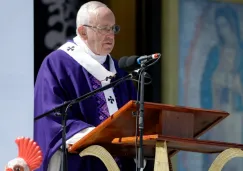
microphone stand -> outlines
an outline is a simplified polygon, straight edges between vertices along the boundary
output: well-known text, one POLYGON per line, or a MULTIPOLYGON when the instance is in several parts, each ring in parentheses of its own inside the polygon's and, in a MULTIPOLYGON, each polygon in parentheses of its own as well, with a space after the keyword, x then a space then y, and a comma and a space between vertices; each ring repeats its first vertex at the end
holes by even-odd
POLYGON ((139 143, 138 160, 138 166, 137 171, 140 171, 141 168, 144 168, 144 160, 143 143, 144 126, 144 92, 145 76, 146 72, 145 71, 146 68, 144 62, 143 64, 142 62, 140 71, 141 76, 140 87, 140 93, 139 110, 139 127, 140 139, 139 143))
MULTIPOLYGON (((36 121, 54 112, 58 116, 62 116, 62 150, 63 148, 62 157, 62 171, 68 171, 67 162, 67 158, 66 139, 66 122, 67 112, 68 108, 72 106, 74 104, 80 102, 93 95, 97 93, 105 90, 117 85, 118 84, 128 79, 133 77, 135 73, 131 73, 126 76, 115 81, 105 86, 88 93, 73 100, 68 101, 64 102, 64 104, 58 106, 53 109, 38 116, 34 118, 34 121, 36 121)), ((108 76, 106 79, 110 79, 108 76)))

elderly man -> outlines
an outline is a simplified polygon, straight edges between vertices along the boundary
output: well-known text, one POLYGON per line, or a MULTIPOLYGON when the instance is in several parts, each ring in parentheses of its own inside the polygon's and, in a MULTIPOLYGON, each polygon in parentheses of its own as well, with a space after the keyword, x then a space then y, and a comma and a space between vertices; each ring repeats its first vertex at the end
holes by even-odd
MULTIPOLYGON (((105 5, 99 2, 92 1, 83 5, 80 9, 77 15, 77 36, 72 40, 67 42, 46 57, 43 62, 40 68, 35 85, 34 112, 36 117, 45 112, 50 110, 66 101, 71 100, 90 92, 109 83, 112 80, 106 80, 107 77, 116 74, 112 81, 123 77, 127 74, 118 67, 117 62, 109 54, 113 49, 115 41, 115 34, 119 32, 119 27, 115 23, 115 17, 111 10, 105 5)), ((81 138, 102 122, 130 100, 136 98, 136 92, 131 81, 127 81, 115 87, 95 95, 73 106, 68 110, 67 123, 67 144, 72 144, 81 138)), ((42 165, 39 171, 59 171, 61 162, 61 152, 62 136, 61 117, 52 114, 35 122, 34 129, 34 138, 39 144, 43 152, 44 160, 42 165)), ((98 159, 94 157, 86 157, 82 158, 75 154, 68 154, 67 158, 68 162, 68 169, 71 171, 105 171, 106 169, 103 163, 98 159)), ((133 159, 127 159, 119 158, 117 162, 122 170, 128 171, 135 169, 135 164, 133 159)))

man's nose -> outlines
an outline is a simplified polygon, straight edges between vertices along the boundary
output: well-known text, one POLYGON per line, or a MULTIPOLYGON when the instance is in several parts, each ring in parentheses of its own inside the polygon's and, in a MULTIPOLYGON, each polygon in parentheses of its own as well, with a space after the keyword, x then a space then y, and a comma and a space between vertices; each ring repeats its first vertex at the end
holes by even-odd
POLYGON ((106 36, 110 38, 114 39, 115 35, 113 32, 109 32, 109 34, 108 32, 106 36))

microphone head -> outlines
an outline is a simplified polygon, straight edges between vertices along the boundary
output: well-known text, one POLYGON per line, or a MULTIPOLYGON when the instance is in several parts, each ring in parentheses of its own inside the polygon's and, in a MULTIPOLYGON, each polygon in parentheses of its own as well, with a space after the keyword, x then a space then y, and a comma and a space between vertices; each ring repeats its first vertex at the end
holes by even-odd
POLYGON ((126 62, 128 57, 126 56, 122 57, 121 57, 118 62, 118 64, 119 68, 124 69, 122 68, 126 67, 126 62))
POLYGON ((140 57, 138 56, 125 57, 127 56, 120 58, 119 62, 118 63, 119 68, 123 69, 129 72, 132 71, 133 71, 140 68, 140 66, 137 61, 137 59, 140 57))

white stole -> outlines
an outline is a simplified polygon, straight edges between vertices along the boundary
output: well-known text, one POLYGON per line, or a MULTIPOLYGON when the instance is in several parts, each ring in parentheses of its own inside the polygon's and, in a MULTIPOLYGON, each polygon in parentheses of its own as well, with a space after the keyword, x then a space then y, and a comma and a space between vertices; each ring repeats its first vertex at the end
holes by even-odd
MULTIPOLYGON (((79 36, 78 36, 73 39, 75 43, 69 42, 66 43, 59 48, 59 49, 64 51, 83 67, 98 80, 101 82, 102 88, 106 85, 110 84, 110 79, 106 79, 109 77, 113 77, 116 73, 116 71, 114 63, 110 55, 107 56, 109 56, 110 70, 112 71, 109 71, 98 62, 98 61, 91 57, 91 56, 84 47, 84 43, 79 36)), ((110 88, 102 92, 104 92, 104 93, 109 112, 110 115, 114 114, 118 109, 116 99, 112 88, 110 88)))

